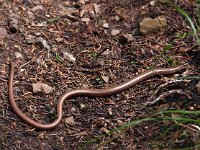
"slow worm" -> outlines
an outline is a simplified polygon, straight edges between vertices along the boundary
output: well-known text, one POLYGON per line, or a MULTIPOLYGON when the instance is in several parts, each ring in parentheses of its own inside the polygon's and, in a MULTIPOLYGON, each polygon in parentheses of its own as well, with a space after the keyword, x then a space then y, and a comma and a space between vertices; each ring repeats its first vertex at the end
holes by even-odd
POLYGON ((18 116, 19 117, 27 123, 36 128, 41 129, 50 129, 54 128, 61 122, 63 110, 63 105, 65 101, 66 100, 73 97, 82 96, 106 96, 118 93, 123 91, 142 81, 147 79, 153 76, 160 75, 168 75, 173 74, 182 70, 185 69, 185 65, 180 66, 172 68, 160 68, 152 70, 147 71, 133 78, 128 81, 113 87, 102 89, 77 89, 65 92, 59 99, 58 101, 57 108, 57 117, 52 123, 48 123, 44 124, 36 121, 28 117, 20 110, 15 101, 13 93, 13 88, 14 68, 14 64, 15 63, 11 62, 10 71, 9 81, 8 85, 9 89, 8 88, 9 100, 11 105, 14 111, 18 116))

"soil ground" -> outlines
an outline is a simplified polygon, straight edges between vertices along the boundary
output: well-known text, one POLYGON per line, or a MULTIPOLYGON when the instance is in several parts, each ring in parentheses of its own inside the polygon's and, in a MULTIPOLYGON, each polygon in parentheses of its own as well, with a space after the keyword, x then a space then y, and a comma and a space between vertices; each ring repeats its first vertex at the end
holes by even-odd
MULTIPOLYGON (((200 144, 199 134, 184 124, 180 124, 175 121, 147 121, 129 128, 122 132, 108 133, 121 126, 135 120, 141 119, 163 110, 187 110, 191 111, 200 109, 199 101, 200 97, 197 92, 196 85, 200 78, 192 78, 175 82, 171 84, 169 82, 185 75, 195 77, 199 75, 200 52, 195 39, 192 35, 184 35, 191 31, 188 21, 174 9, 165 3, 157 2, 152 7, 149 0, 92 0, 84 4, 74 0, 64 1, 57 1, 37 0, 32 4, 25 0, 24 2, 15 0, 0 3, 1 28, 5 28, 8 34, 1 42, 0 57, 0 149, 34 149, 54 150, 79 149, 94 149, 99 146, 103 149, 161 149, 165 148, 170 149, 190 147, 200 144), (120 93, 105 97, 77 97, 70 99, 65 102, 62 122, 53 130, 39 130, 32 127, 20 119, 11 108, 8 97, 8 88, 9 64, 10 60, 15 61, 14 94, 18 105, 27 116, 41 122, 52 122, 56 116, 56 105, 61 94, 70 89, 91 88, 104 88, 119 84, 146 70, 153 68, 168 67, 189 63, 185 71, 165 77, 154 77, 144 81, 129 89, 120 93), (147 17, 154 18, 163 14, 167 19, 167 28, 163 32, 147 35, 135 34, 132 41, 128 42, 123 35, 133 33, 143 19, 147 17), (32 84, 40 81, 54 88, 54 92, 49 94, 39 93, 33 93, 32 84), (162 89, 155 93, 157 97, 169 91, 181 89, 182 93, 168 94, 165 98, 154 105, 146 106, 147 102, 153 101, 152 96, 159 87, 162 89), (37 43, 27 43, 26 39, 27 35, 39 36, 46 40, 51 49, 49 50, 37 43), (80 15, 82 9, 91 10, 95 3, 100 5, 100 10, 96 16, 86 11, 84 15, 85 19, 91 19, 87 24, 80 15), (73 9, 72 17, 62 15, 64 4, 73 9), (64 51, 72 54, 76 60, 71 62, 63 57, 64 51), (110 35, 113 29, 117 29, 121 32, 115 36, 110 35), (107 29, 101 26, 103 19, 110 25, 107 29), (12 17, 19 21, 12 24, 12 17), (38 5, 43 7, 35 10, 38 5), (48 25, 42 25, 45 21, 48 25)), ((193 1, 176 1, 176 5, 186 11, 195 21, 197 8, 193 1)), ((190 115, 191 119, 198 119, 199 115, 190 115)))

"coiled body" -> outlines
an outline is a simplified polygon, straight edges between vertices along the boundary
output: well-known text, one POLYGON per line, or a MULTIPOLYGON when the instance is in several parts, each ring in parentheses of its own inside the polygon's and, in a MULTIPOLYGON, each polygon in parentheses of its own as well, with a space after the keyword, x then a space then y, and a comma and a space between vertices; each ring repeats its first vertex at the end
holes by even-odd
POLYGON ((70 98, 78 96, 106 96, 118 93, 123 91, 142 81, 147 79, 153 76, 160 75, 168 75, 173 74, 184 69, 186 67, 184 66, 185 65, 172 68, 160 68, 152 70, 147 71, 139 75, 128 81, 116 86, 108 88, 102 89, 78 89, 69 91, 65 93, 59 98, 57 106, 57 118, 51 123, 42 124, 28 117, 20 110, 15 101, 13 93, 13 88, 14 68, 14 64, 15 63, 11 62, 10 70, 9 83, 8 88, 9 86, 9 100, 12 107, 15 113, 23 120, 27 123, 36 128, 41 129, 50 129, 54 128, 60 123, 62 118, 63 108, 64 101, 70 98))

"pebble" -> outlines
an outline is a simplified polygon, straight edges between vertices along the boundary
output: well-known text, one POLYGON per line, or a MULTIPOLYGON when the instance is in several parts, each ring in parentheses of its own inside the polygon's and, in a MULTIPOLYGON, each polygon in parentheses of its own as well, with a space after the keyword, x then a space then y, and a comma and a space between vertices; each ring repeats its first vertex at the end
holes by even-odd
POLYGON ((148 3, 152 6, 156 5, 155 4, 155 1, 153 1, 155 0, 151 1, 148 3))
POLYGON ((71 112, 76 112, 76 108, 74 107, 72 107, 71 110, 71 112))
POLYGON ((63 55, 64 59, 65 59, 71 62, 76 62, 76 58, 71 54, 67 52, 63 52, 63 55))
POLYGON ((15 52, 15 57, 18 59, 23 59, 23 55, 19 52, 15 52))
POLYGON ((120 19, 120 17, 116 15, 115 17, 114 17, 116 21, 119 21, 120 19))
POLYGON ((108 83, 109 81, 109 76, 101 76, 104 81, 104 82, 108 83))
POLYGON ((157 33, 161 31, 166 28, 167 24, 167 19, 163 16, 158 16, 157 18, 153 19, 149 17, 148 18, 144 18, 140 23, 139 26, 140 26, 139 30, 141 34, 142 33, 144 35, 152 33, 157 33))
POLYGON ((112 109, 113 108, 108 108, 108 112, 110 116, 111 115, 113 114, 112 109))
POLYGON ((75 123, 74 118, 75 117, 71 116, 65 119, 65 125, 74 125, 75 123))
POLYGON ((119 34, 120 32, 120 30, 116 29, 112 29, 111 34, 113 36, 115 36, 119 34))
POLYGON ((132 34, 125 34, 123 35, 127 40, 128 42, 133 41, 134 38, 133 38, 132 34))
POLYGON ((102 54, 102 55, 106 56, 110 54, 111 53, 109 49, 105 50, 102 54))
POLYGON ((59 42, 63 42, 63 38, 55 38, 56 42, 61 43, 59 42))
POLYGON ((80 105, 80 109, 82 109, 82 110, 86 108, 86 105, 82 103, 80 105))
POLYGON ((104 23, 102 26, 105 28, 109 28, 109 27, 108 23, 104 23))
POLYGON ((35 32, 36 37, 37 36, 41 36, 42 35, 41 32, 35 32))
POLYGON ((50 86, 46 84, 39 82, 38 83, 34 83, 32 84, 33 92, 33 93, 37 93, 41 92, 47 94, 49 94, 53 92, 53 88, 50 86))

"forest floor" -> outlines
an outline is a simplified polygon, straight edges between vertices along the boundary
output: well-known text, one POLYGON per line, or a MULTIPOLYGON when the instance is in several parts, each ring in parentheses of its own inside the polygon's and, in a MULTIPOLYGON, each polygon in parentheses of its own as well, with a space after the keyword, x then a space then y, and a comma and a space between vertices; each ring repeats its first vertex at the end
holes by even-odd
MULTIPOLYGON (((11 0, 0 0, 0 80, 0 150, 25 149, 35 150, 40 149, 48 150, 87 149, 155 149, 174 149, 187 148, 196 149, 200 143, 199 113, 200 105, 199 85, 200 61, 200 50, 196 39, 192 33, 192 29, 187 19, 183 16, 173 7, 169 6, 168 2, 145 0, 70 0, 66 1, 54 0, 11 0), (81 96, 68 99, 64 104, 62 122, 52 130, 41 130, 33 127, 20 119, 13 110, 9 102, 8 89, 8 83, 11 59, 15 63, 14 86, 14 96, 17 104, 24 114, 37 121, 45 123, 52 122, 56 117, 56 108, 59 97, 66 91, 74 89, 101 89, 120 84, 149 69, 174 67, 188 63, 185 70, 166 76, 154 76, 120 93, 104 97, 93 97, 81 96), (143 19, 148 17, 155 18, 162 15, 167 19, 167 27, 159 32, 148 34, 140 34, 139 25, 143 19), (33 83, 47 85, 50 90, 45 93, 44 91, 38 92, 33 90, 33 83), (147 105, 157 99, 158 101, 151 105, 147 105), (164 113, 167 109, 172 112, 164 113), (147 119, 154 116, 153 120, 147 119), (176 113, 177 109, 182 113, 176 113)), ((198 28, 198 7, 193 0, 175 0, 173 4, 186 11, 198 28)))

